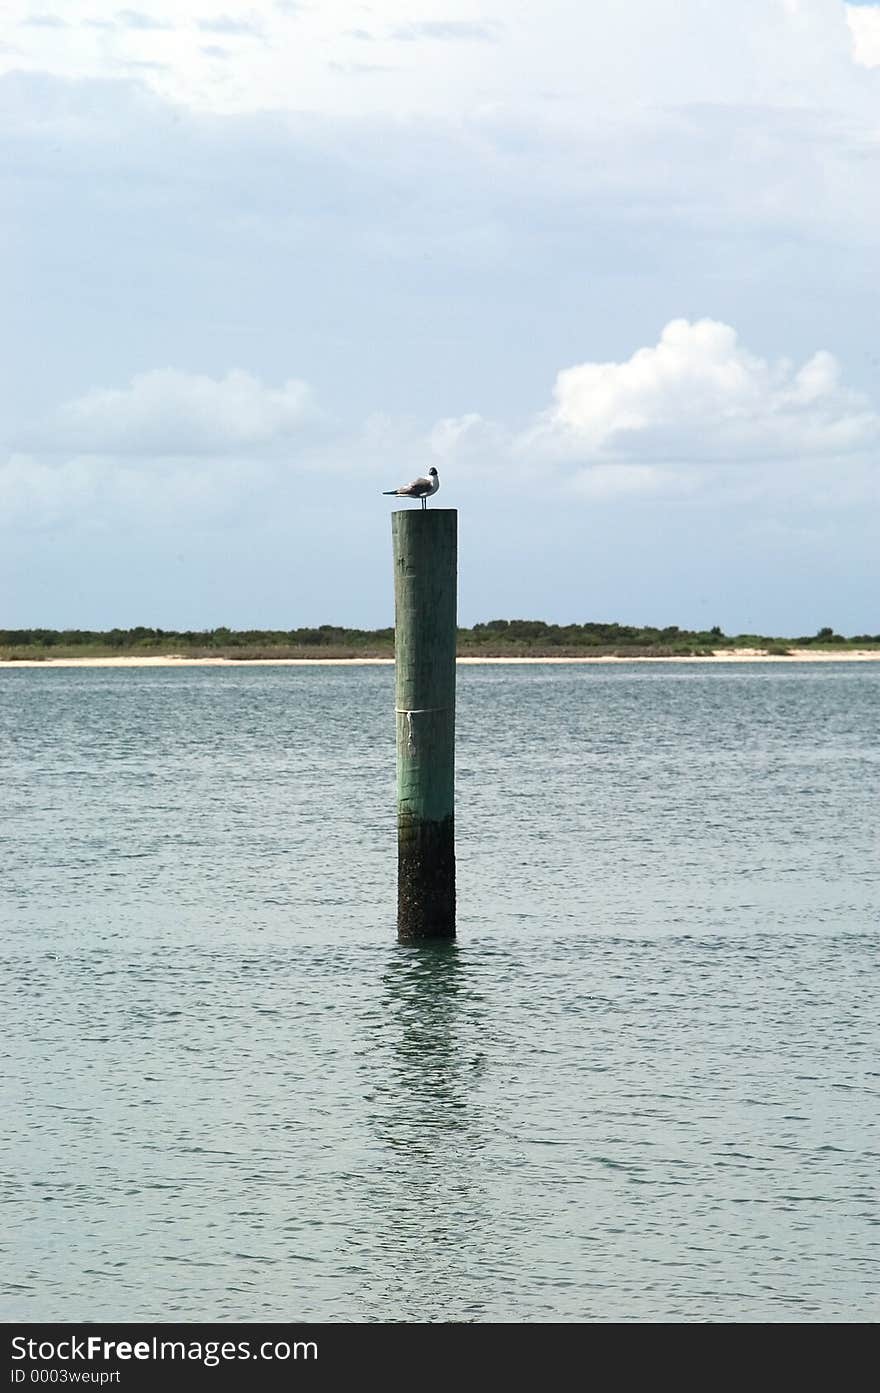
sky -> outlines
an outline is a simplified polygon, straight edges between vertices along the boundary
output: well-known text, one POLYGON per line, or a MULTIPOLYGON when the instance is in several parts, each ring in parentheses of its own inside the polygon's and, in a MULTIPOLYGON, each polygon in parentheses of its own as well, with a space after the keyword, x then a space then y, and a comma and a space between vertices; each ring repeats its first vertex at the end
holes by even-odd
POLYGON ((376 627, 394 622, 388 490, 435 465, 442 487, 432 505, 459 509, 459 622, 519 617, 721 628, 730 633, 880 632, 880 5, 824 0, 385 0, 134 0, 5 0, 0 18, 0 231, 3 318, 0 429, 0 627, 290 628, 323 623, 376 627))

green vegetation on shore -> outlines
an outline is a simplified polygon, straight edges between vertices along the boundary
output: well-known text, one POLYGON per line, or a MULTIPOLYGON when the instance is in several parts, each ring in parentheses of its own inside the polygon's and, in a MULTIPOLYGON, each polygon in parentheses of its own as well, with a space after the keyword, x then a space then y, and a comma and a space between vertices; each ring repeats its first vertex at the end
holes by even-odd
MULTIPOLYGON (((324 625, 290 630, 246 630, 174 631, 143 627, 105 631, 30 629, 0 631, 0 661, 127 656, 155 656, 220 657, 242 661, 264 658, 390 658, 394 651, 394 629, 362 630, 324 625)), ((725 635, 718 626, 706 631, 691 631, 672 626, 663 629, 604 623, 557 625, 538 620, 494 620, 458 630, 458 656, 517 657, 653 656, 658 657, 707 656, 721 649, 759 649, 780 656, 798 647, 829 651, 880 646, 880 634, 845 637, 824 626, 814 635, 782 638, 755 634, 725 635)))

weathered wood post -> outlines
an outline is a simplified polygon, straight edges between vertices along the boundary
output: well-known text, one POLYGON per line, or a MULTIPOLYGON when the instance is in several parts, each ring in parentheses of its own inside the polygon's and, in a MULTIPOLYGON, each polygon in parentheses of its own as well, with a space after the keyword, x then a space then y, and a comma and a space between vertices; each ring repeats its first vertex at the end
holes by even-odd
POLYGON ((392 523, 395 582, 395 628, 398 826, 398 937, 402 941, 455 937, 454 769, 457 555, 457 510, 429 508, 393 512, 392 523))

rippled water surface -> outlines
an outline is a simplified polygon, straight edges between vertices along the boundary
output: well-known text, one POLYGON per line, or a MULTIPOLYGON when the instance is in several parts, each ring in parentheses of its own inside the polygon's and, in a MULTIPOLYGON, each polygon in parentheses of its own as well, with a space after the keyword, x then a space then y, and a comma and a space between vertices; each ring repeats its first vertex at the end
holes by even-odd
POLYGON ((395 945, 393 670, 386 668, 0 670, 2 1005, 4 1319, 461 1321, 702 1320, 876 1320, 880 1312, 880 924, 880 665, 473 667, 459 669, 458 945, 424 950, 395 945))

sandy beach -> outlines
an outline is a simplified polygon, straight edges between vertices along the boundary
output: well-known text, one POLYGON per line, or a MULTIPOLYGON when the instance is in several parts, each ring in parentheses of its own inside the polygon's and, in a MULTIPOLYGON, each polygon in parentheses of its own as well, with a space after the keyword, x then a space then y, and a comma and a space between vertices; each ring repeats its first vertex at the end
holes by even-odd
MULTIPOLYGON (((615 665, 634 663, 665 664, 686 662, 701 665, 760 662, 777 664, 880 661, 880 650, 816 651, 808 649, 793 649, 787 656, 771 655, 757 649, 720 650, 711 656, 651 657, 623 657, 613 656, 575 657, 458 657, 458 665, 598 664, 615 665)), ((394 658, 292 658, 235 660, 222 657, 197 658, 171 655, 154 656, 137 655, 133 656, 47 659, 43 660, 13 660, 0 663, 0 668, 152 667, 249 666, 370 666, 393 665, 394 658)))

